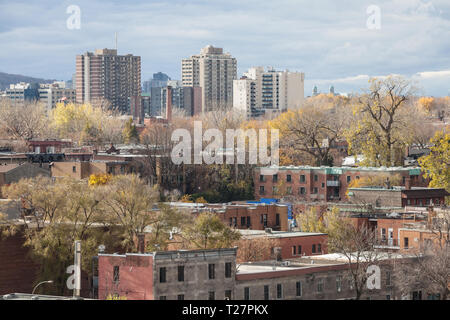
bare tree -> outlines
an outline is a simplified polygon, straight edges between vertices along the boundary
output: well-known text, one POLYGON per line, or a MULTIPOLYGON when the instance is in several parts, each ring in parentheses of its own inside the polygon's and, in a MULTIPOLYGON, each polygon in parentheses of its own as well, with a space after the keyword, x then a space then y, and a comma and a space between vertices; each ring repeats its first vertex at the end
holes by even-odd
POLYGON ((0 128, 5 136, 11 139, 28 140, 35 138, 44 138, 47 134, 48 123, 45 106, 41 103, 35 102, 25 102, 24 104, 12 105, 6 101, 2 101, 0 105, 0 128))
POLYGON ((352 285, 355 291, 355 299, 359 300, 366 290, 367 281, 369 276, 368 272, 368 267, 374 265, 379 265, 383 254, 374 248, 378 243, 375 231, 370 229, 367 225, 357 226, 350 224, 344 224, 336 235, 329 239, 329 246, 334 248, 334 252, 339 253, 345 257, 349 267, 349 275, 351 279, 352 285))
POLYGON ((450 230, 450 210, 444 210, 439 214, 430 218, 428 227, 432 235, 416 249, 411 251, 412 257, 408 263, 401 263, 396 265, 395 272, 395 282, 402 295, 406 296, 412 292, 422 290, 429 295, 439 296, 440 299, 445 300, 450 299, 450 242, 449 238, 450 230))

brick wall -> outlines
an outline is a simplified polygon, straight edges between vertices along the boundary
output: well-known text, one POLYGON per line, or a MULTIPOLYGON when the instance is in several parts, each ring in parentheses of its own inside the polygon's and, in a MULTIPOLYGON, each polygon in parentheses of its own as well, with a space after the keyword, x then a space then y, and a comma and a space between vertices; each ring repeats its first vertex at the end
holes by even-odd
POLYGON ((18 234, 14 236, 1 238, 0 243, 0 295, 14 292, 25 293, 31 293, 33 289, 33 285, 40 267, 32 261, 28 256, 29 249, 23 246, 25 240, 21 234, 18 234))

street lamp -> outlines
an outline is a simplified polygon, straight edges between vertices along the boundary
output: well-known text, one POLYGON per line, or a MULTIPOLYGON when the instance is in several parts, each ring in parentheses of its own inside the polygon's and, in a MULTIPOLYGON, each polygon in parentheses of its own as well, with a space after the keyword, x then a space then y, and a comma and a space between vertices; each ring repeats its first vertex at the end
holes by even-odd
POLYGON ((53 280, 49 280, 47 281, 43 281, 37 284, 34 288, 32 292, 33 295, 38 286, 40 286, 42 284, 47 283, 51 283, 49 284, 53 283, 53 280))

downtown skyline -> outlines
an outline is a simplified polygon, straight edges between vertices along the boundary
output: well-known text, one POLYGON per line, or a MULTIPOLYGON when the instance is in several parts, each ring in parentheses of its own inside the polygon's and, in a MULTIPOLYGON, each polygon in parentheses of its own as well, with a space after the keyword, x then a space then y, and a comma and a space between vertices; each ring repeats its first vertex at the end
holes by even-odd
POLYGON ((157 1, 136 1, 132 3, 89 1, 48 1, 28 3, 21 1, 0 3, 0 41, 6 50, 0 50, 0 71, 9 73, 53 79, 69 80, 75 72, 75 55, 101 48, 115 48, 114 33, 118 33, 118 53, 142 56, 142 81, 148 80, 154 72, 162 71, 174 79, 181 79, 181 60, 194 54, 207 45, 221 47, 235 57, 238 63, 238 78, 249 68, 255 66, 271 66, 279 70, 287 69, 305 73, 305 96, 310 95, 315 84, 321 92, 327 92, 330 85, 334 85, 336 91, 342 93, 357 92, 367 87, 369 77, 393 74, 402 75, 416 82, 421 94, 436 96, 448 95, 450 90, 450 54, 450 5, 444 1, 345 1, 345 8, 328 0, 314 5, 305 1, 291 1, 283 0, 272 3, 252 1, 197 1, 175 1, 168 3, 157 1), (70 15, 65 10, 74 3, 81 8, 81 28, 73 30, 67 29, 66 22, 70 15), (365 11, 369 5, 378 5, 381 11, 381 29, 369 30, 366 24, 370 15, 365 11))

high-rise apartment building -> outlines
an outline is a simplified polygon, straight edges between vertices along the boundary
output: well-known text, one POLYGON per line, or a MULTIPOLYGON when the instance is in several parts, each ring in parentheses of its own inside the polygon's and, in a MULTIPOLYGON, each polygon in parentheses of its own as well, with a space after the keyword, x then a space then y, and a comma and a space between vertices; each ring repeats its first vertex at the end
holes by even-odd
POLYGON ((107 99, 111 104, 113 108, 116 108, 123 113, 129 113, 128 106, 129 97, 141 95, 141 57, 130 55, 117 55, 117 50, 113 49, 98 49, 95 53, 87 52, 82 55, 78 55, 76 59, 76 99, 78 103, 92 102, 98 99, 107 99))
POLYGON ((169 80, 166 87, 157 87, 151 88, 150 109, 150 116, 164 116, 166 113, 166 109, 168 102, 168 96, 170 96, 170 102, 173 108, 184 110, 186 116, 192 116, 201 113, 201 88, 197 87, 192 87, 182 86, 181 81, 173 80, 169 80), (171 88, 170 92, 167 88, 171 88))
POLYGON ((56 104, 61 102, 66 103, 71 102, 75 102, 76 98, 76 92, 74 89, 66 87, 66 83, 62 81, 56 81, 51 84, 41 84, 39 90, 39 100, 45 104, 48 110, 56 107, 56 104))
POLYGON ((233 81, 233 106, 235 109, 245 113, 248 118, 255 117, 263 115, 272 116, 289 109, 294 109, 300 107, 304 100, 304 73, 298 72, 276 71, 270 67, 266 72, 263 67, 251 68, 241 79, 233 81))
POLYGON ((159 72, 153 74, 153 78, 148 81, 144 81, 143 84, 143 92, 147 93, 151 93, 151 88, 160 87, 164 87, 168 85, 167 83, 172 79, 166 74, 161 72, 159 72))
POLYGON ((237 60, 228 53, 223 53, 223 49, 214 47, 210 45, 201 50, 200 55, 194 55, 188 58, 182 60, 182 80, 183 86, 198 87, 202 87, 202 112, 212 111, 222 107, 231 106, 233 101, 233 80, 237 80, 237 60))

